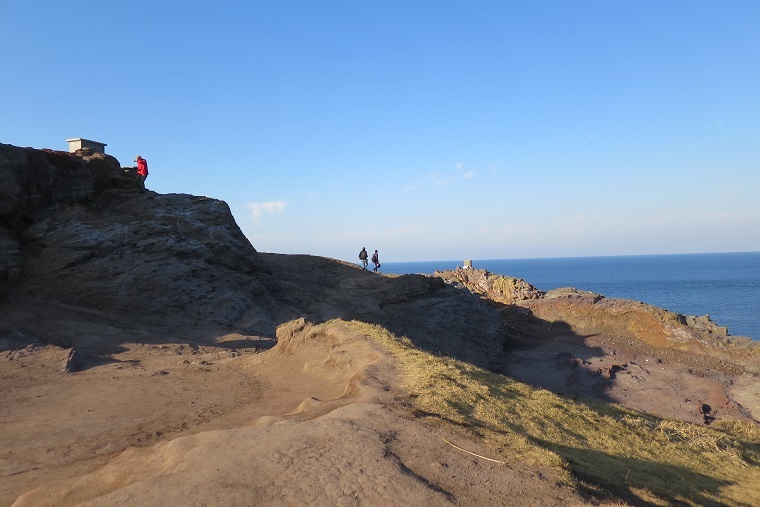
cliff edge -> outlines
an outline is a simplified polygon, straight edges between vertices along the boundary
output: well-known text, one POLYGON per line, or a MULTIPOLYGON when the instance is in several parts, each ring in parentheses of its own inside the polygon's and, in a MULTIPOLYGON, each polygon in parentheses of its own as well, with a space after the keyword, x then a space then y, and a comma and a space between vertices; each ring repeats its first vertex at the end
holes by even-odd
MULTIPOLYGON (((684 462, 657 464, 651 454, 625 459, 616 449, 588 444, 609 425, 660 442, 667 454, 681 441, 667 432, 672 424, 709 429, 721 423, 755 428, 760 417, 760 366, 756 344, 731 337, 704 318, 679 316, 651 306, 568 289, 544 293, 522 280, 473 270, 398 276, 378 275, 330 258, 258 252, 241 232, 224 202, 207 197, 141 191, 115 158, 106 155, 38 150, 0 144, 0 408, 0 449, 0 505, 157 504, 282 504, 485 505, 521 503, 543 505, 668 502, 720 503, 726 498, 760 500, 750 478, 731 480, 705 480, 706 469, 692 472, 684 462), (590 421, 582 439, 577 428, 553 437, 542 429, 555 422, 559 426, 590 421), (534 416, 513 410, 524 399, 538 399, 534 416), (684 479, 657 485, 652 477, 669 474, 684 479), (610 479, 588 466, 598 462, 614 472, 610 479), (557 406, 577 417, 561 421, 557 406), (509 423, 493 431, 492 421, 509 423)), ((757 469, 754 439, 732 436, 733 443, 716 450, 717 462, 743 442, 744 450, 730 455, 741 475, 757 469)), ((714 464, 712 454, 699 454, 699 460, 714 464)))

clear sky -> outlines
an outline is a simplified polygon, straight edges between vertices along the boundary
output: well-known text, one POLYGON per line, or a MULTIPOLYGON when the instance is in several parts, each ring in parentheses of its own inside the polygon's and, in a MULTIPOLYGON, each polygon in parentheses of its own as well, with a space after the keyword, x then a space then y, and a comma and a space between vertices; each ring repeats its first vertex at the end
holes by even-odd
POLYGON ((164 1, 0 0, 0 143, 67 150, 66 138, 81 137, 107 143, 106 151, 128 167, 138 153, 148 160, 151 173, 145 185, 158 192, 205 195, 225 201, 257 251, 313 254, 355 261, 360 248, 379 249, 383 261, 480 259, 741 251, 760 251, 760 2, 699 0, 413 1, 164 1))

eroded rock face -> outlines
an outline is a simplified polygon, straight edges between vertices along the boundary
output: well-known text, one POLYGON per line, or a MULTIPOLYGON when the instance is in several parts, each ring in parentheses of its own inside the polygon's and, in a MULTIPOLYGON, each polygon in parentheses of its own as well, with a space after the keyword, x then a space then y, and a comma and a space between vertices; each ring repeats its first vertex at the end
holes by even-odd
POLYGON ((16 334, 64 349, 75 348, 98 357, 119 352, 119 343, 152 341, 192 343, 216 343, 223 338, 227 346, 258 347, 264 337, 273 343, 277 324, 302 317, 313 323, 341 317, 377 323, 425 348, 487 366, 501 352, 503 318, 479 297, 446 284, 439 278, 416 275, 387 277, 361 270, 357 266, 315 256, 259 254, 240 231, 225 203, 211 198, 177 194, 142 193, 113 157, 40 151, 3 145, 0 173, 6 198, 0 219, 4 300, 0 300, 0 338, 16 334))
POLYGON ((78 155, 55 151, 23 148, 0 143, 0 298, 8 284, 19 280, 23 272, 22 237, 27 229, 45 216, 51 208, 75 205, 93 201, 98 195, 109 189, 126 189, 133 186, 133 182, 124 176, 116 159, 108 155, 83 153, 78 155))
POLYGON ((123 327, 150 328, 176 322, 191 327, 206 324, 256 329, 257 322, 263 319, 266 332, 272 333, 275 325, 267 320, 261 304, 268 301, 268 295, 253 275, 256 270, 256 252, 237 226, 226 203, 215 199, 178 194, 140 193, 134 180, 128 177, 115 158, 101 154, 54 152, 0 145, 0 298, 4 297, 6 316, 14 308, 33 313, 44 309, 69 307, 79 313, 91 311, 95 320, 105 320, 123 327))
POLYGON ((603 333, 642 341, 657 347, 665 347, 694 342, 700 338, 699 334, 687 326, 683 316, 646 304, 629 300, 606 298, 600 295, 588 292, 563 289, 551 291, 541 300, 525 302, 524 306, 530 308, 534 315, 547 322, 562 322, 568 324, 574 332, 580 335, 587 335, 603 333))
POLYGON ((522 279, 494 274, 482 269, 466 269, 458 268, 454 270, 437 272, 433 275, 460 284, 476 293, 481 294, 498 303, 513 304, 519 301, 543 298, 544 293, 522 279))
POLYGON ((607 334, 635 340, 660 348, 688 349, 697 346, 719 351, 743 351, 755 358, 760 352, 758 344, 749 338, 729 336, 727 328, 717 325, 707 316, 686 316, 641 302, 615 298, 607 298, 602 295, 570 288, 562 288, 547 292, 541 299, 519 302, 520 306, 530 309, 534 316, 545 321, 566 324, 574 332, 580 335, 607 334))
POLYGON ((438 272, 434 275, 462 286, 493 301, 530 310, 531 314, 546 325, 557 327, 554 332, 571 333, 580 336, 609 335, 642 342, 658 348, 688 349, 698 346, 720 351, 742 350, 751 356, 757 356, 760 350, 757 344, 748 338, 730 336, 727 329, 714 323, 708 316, 686 316, 636 301, 613 298, 607 298, 603 295, 568 287, 556 289, 544 293, 523 280, 490 273, 485 270, 459 269, 438 272))
POLYGON ((243 347, 246 340, 273 339, 277 324, 301 317, 313 322, 344 318, 379 324, 424 348, 486 366, 496 363, 508 343, 561 334, 585 336, 601 333, 640 340, 655 346, 678 346, 695 342, 719 346, 740 346, 736 341, 721 341, 721 328, 705 318, 688 318, 633 301, 615 300, 572 289, 561 289, 545 294, 523 280, 471 269, 442 272, 433 277, 410 275, 399 277, 377 276, 354 265, 320 257, 258 254, 239 229, 224 201, 181 194, 140 193, 135 182, 112 156, 82 152, 75 154, 0 145, 0 337, 18 334, 63 348, 93 348, 98 355, 113 353, 119 349, 103 345, 148 339, 206 343, 234 334, 243 347))

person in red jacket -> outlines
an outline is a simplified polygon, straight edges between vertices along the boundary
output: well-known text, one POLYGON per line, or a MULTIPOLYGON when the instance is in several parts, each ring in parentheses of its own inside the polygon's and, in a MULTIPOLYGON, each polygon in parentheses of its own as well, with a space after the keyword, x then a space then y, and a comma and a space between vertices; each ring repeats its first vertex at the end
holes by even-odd
POLYGON ((147 161, 139 155, 137 155, 135 161, 137 164, 137 180, 140 187, 142 194, 145 190, 145 181, 148 175, 148 168, 147 161))

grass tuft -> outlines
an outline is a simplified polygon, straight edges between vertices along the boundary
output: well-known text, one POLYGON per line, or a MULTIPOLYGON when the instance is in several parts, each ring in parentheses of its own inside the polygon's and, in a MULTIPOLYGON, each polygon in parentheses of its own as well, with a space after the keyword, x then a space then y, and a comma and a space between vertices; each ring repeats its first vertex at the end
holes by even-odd
POLYGON ((416 348, 404 337, 398 338, 379 326, 354 321, 345 323, 387 348, 399 361, 410 402, 422 413, 467 429, 490 445, 496 458, 507 461, 518 460, 530 466, 555 468, 575 487, 596 496, 610 494, 627 501, 656 505, 760 505, 760 429, 750 423, 721 421, 709 428, 661 418, 603 402, 573 400, 454 359, 439 357, 416 348))

